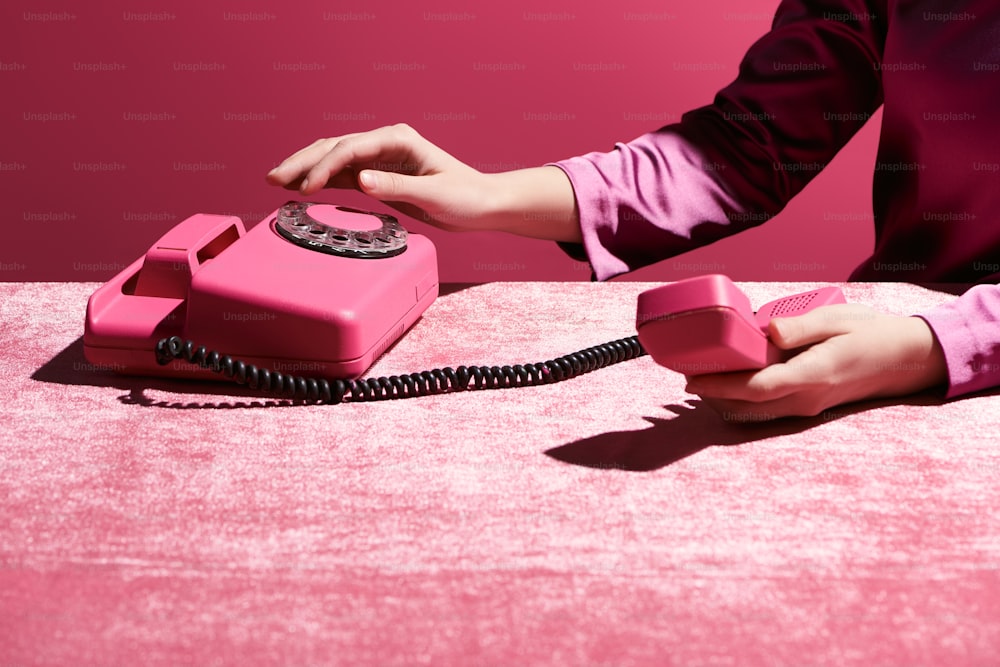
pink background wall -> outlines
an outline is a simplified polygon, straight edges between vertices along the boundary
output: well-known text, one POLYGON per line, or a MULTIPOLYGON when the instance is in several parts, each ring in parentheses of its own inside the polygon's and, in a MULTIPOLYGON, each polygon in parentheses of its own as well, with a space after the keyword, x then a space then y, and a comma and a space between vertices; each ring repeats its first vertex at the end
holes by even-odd
MULTIPOLYGON (((485 171, 530 166, 611 146, 677 119, 686 109, 703 104, 734 77, 743 50, 768 29, 777 0, 573 2, 510 0, 504 3, 279 1, 204 2, 178 1, 76 3, 11 0, 0 11, 0 190, 6 211, 5 240, 0 243, 0 281, 40 280, 103 281, 132 261, 170 227, 194 212, 233 213, 253 225, 288 197, 263 183, 263 175, 284 156, 315 139, 405 121, 460 158, 485 171)), ((724 272, 739 280, 839 280, 867 255, 872 245, 870 191, 878 117, 783 214, 763 227, 630 275, 633 279, 666 280, 708 272, 724 272)), ((588 268, 567 258, 552 244, 496 234, 448 234, 404 218, 410 230, 430 235, 438 246, 442 281, 589 279, 588 268)), ((390 210, 354 192, 326 191, 321 200, 390 210)))

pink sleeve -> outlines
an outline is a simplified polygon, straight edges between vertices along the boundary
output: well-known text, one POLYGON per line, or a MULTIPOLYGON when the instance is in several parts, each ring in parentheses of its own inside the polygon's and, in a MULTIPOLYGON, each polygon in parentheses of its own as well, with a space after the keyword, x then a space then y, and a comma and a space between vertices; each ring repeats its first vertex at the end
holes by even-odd
POLYGON ((979 285, 972 288, 959 298, 919 315, 931 328, 943 348, 947 364, 949 377, 946 397, 951 398, 994 387, 1000 386, 1000 285, 979 285))
POLYGON ((603 280, 702 246, 761 223, 780 211, 839 151, 882 103, 881 74, 876 66, 881 56, 886 26, 881 12, 873 12, 871 0, 782 0, 771 30, 749 49, 735 81, 718 93, 713 104, 685 113, 680 122, 643 135, 606 153, 595 152, 554 163, 568 175, 577 199, 584 249, 598 280, 603 280), (849 16, 850 21, 831 20, 831 16, 849 16))
MULTIPOLYGON (((573 252, 572 247, 563 246, 571 255, 590 262, 596 280, 601 281, 708 243, 722 235, 733 233, 750 225, 729 225, 742 217, 750 223, 753 216, 744 212, 739 202, 728 194, 704 167, 704 161, 697 149, 674 132, 649 133, 629 143, 618 143, 612 153, 593 153, 555 163, 570 179, 577 199, 585 256, 573 252)), ((754 224, 764 221, 767 216, 761 216, 754 224)))

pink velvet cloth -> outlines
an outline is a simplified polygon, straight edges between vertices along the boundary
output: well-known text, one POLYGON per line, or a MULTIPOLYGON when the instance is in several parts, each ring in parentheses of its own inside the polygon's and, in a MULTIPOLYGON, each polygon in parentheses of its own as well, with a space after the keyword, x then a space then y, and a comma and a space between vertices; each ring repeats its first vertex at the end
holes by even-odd
MULTIPOLYGON (((96 284, 0 284, 0 337, 4 383, 0 436, 0 664, 415 664, 988 665, 1000 656, 1000 395, 983 393, 948 401, 932 393, 901 400, 845 406, 818 417, 765 424, 728 424, 683 390, 684 380, 644 357, 553 386, 335 406, 295 406, 222 384, 121 377, 89 365, 82 356, 83 308, 96 284)), ((412 330, 377 363, 371 374, 407 372, 444 365, 537 362, 634 333, 636 294, 653 285, 632 283, 497 284, 449 287, 412 330)), ((847 299, 901 314, 919 312, 953 297, 910 285, 843 285, 847 299)), ((756 305, 813 284, 742 284, 756 305)))

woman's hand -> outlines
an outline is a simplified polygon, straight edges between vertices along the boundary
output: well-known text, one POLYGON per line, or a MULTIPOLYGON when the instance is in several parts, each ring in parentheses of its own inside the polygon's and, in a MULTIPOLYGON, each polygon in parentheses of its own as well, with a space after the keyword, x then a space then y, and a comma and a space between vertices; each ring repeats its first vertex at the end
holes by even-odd
POLYGON ((271 184, 298 190, 304 196, 312 195, 324 187, 357 189, 411 217, 449 231, 503 231, 535 238, 572 242, 581 242, 575 196, 569 179, 558 167, 547 166, 494 174, 484 174, 463 163, 429 141, 408 125, 398 124, 360 133, 321 139, 288 157, 266 176, 271 184))
POLYGON ((458 230, 474 228, 486 212, 490 193, 489 182, 485 175, 456 159, 424 138, 408 125, 398 124, 366 132, 321 139, 291 155, 266 176, 271 184, 298 190, 304 196, 311 195, 326 187, 357 189, 378 199, 412 217, 445 229, 458 230))
POLYGON ((921 318, 889 316, 857 304, 841 304, 818 308, 801 316, 773 319, 770 324, 770 340, 780 348, 787 350, 810 346, 788 360, 756 371, 710 374, 688 377, 687 391, 698 395, 729 421, 763 421, 786 416, 814 416, 834 406, 866 399, 908 395, 947 382, 947 370, 943 353, 928 325, 921 318))

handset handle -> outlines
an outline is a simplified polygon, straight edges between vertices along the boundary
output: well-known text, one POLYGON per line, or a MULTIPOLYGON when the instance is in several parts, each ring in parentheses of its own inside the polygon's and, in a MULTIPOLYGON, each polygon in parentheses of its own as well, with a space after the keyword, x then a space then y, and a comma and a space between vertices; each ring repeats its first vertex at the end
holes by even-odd
POLYGON ((638 297, 636 326, 640 343, 653 359, 661 365, 687 375, 761 368, 767 363, 767 336, 757 327, 749 298, 726 276, 721 274, 709 274, 675 282, 642 292, 638 297))
POLYGON ((246 233, 242 220, 235 216, 196 214, 181 222, 161 237, 146 253, 135 288, 134 295, 176 298, 185 298, 193 275, 203 263, 216 256, 246 233))

